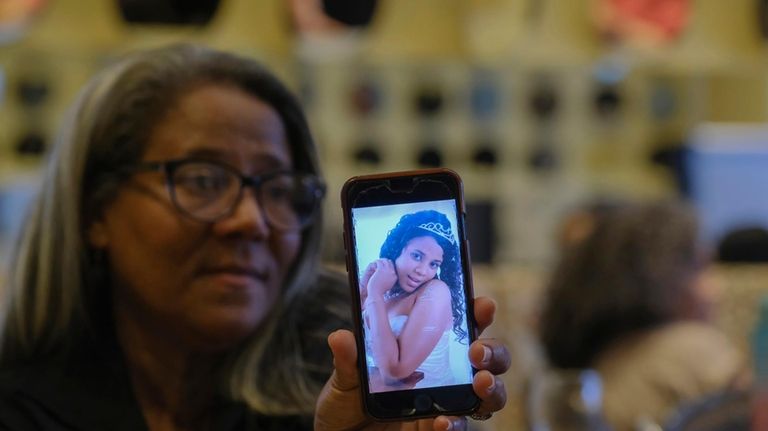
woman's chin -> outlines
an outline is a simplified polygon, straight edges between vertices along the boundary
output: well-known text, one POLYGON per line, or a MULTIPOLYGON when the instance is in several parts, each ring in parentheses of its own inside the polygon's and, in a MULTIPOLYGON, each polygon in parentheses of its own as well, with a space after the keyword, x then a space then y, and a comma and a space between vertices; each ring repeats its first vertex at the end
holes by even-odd
POLYGON ((198 328, 191 328, 190 333, 191 342, 198 348, 202 350, 215 351, 227 349, 231 348, 241 343, 256 331, 261 325, 266 317, 266 313, 255 314, 253 313, 238 312, 234 310, 230 310, 227 312, 221 311, 196 325, 198 328))
POLYGON ((414 280, 407 279, 405 280, 401 280, 399 284, 402 289, 407 293, 411 293, 418 289, 423 283, 419 283, 412 281, 414 280))

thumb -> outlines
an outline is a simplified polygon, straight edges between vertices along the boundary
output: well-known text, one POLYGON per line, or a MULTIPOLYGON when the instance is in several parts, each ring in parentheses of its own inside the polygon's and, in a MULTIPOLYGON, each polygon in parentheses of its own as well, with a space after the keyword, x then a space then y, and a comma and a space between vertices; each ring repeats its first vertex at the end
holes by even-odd
POLYGON ((349 330, 337 330, 329 335, 328 343, 334 357, 334 364, 335 370, 319 396, 316 408, 315 421, 315 430, 357 429, 364 425, 368 420, 363 410, 356 363, 357 352, 354 335, 349 330))
POLYGON ((342 391, 348 391, 359 388, 359 380, 357 366, 357 350, 354 336, 350 331, 341 329, 331 333, 328 338, 328 343, 334 358, 334 365, 335 371, 331 379, 331 383, 334 389, 342 391))

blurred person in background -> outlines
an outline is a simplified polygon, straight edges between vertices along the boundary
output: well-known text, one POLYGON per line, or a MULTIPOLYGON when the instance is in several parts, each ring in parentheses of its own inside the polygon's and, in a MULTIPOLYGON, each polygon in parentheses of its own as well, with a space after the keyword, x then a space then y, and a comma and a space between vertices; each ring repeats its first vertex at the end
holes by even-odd
POLYGON ((602 381, 602 414, 609 425, 618 431, 633 430, 642 422, 663 424, 680 404, 744 382, 746 365, 739 352, 712 323, 718 295, 718 283, 711 271, 710 255, 699 241, 696 215, 687 207, 674 201, 622 205, 600 215, 581 239, 565 249, 549 280, 539 327, 541 341, 548 364, 556 370, 596 370, 602 381))
POLYGON ((591 234, 595 226, 600 220, 604 216, 619 208, 624 204, 623 200, 611 197, 599 197, 582 204, 567 212, 560 222, 556 235, 556 243, 558 250, 562 253, 569 248, 579 243, 591 234))
MULTIPOLYGON (((324 193, 314 143, 299 103, 273 75, 252 60, 191 44, 139 52, 109 66, 86 86, 67 117, 45 171, 43 183, 14 254, 3 296, 0 317, 0 430, 288 430, 315 429, 380 429, 362 413, 354 337, 349 328, 349 289, 343 278, 321 270, 318 260, 321 230, 320 209, 324 193)), ((502 344, 486 339, 474 343, 469 352, 475 368, 474 388, 483 401, 478 414, 487 416, 505 405, 504 384, 494 375, 506 371, 510 356, 502 344)), ((398 429, 459 429, 466 426, 465 418, 444 418, 389 425, 398 429)), ((474 312, 481 330, 492 321, 494 303, 477 297, 474 312)))

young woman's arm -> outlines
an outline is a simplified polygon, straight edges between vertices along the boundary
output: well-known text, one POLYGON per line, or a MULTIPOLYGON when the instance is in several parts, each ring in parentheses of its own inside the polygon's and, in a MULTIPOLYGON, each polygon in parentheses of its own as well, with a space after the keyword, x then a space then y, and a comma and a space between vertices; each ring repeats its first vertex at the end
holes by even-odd
MULTIPOLYGON (((328 342, 334 357, 334 372, 320 395, 316 406, 315 427, 316 431, 378 429, 379 424, 373 424, 362 408, 362 404, 357 357, 358 353, 354 336, 349 330, 339 330, 328 336, 328 342)), ((485 338, 476 341, 470 346, 469 357, 473 366, 478 370, 473 379, 473 389, 482 401, 478 413, 483 414, 501 410, 505 405, 507 397, 504 381, 500 375, 509 369, 511 356, 505 345, 498 340, 485 338)), ((386 423, 388 429, 409 430, 417 429, 424 430, 466 429, 467 419, 441 416, 437 418, 404 423, 386 423)), ((473 306, 479 335, 492 323, 496 306, 494 301, 488 298, 480 297, 475 299, 473 306)))
POLYGON ((442 280, 430 280, 417 294, 417 298, 399 338, 396 338, 392 332, 383 300, 372 300, 369 295, 369 324, 372 331, 372 354, 381 374, 390 379, 403 379, 412 374, 431 353, 449 324, 452 314, 450 293, 448 287, 442 280))
MULTIPOLYGON (((375 325, 371 323, 372 315, 375 315, 383 311, 378 310, 377 304, 385 305, 384 294, 395 286, 397 277, 393 262, 388 259, 381 258, 374 261, 368 265, 361 281, 361 296, 364 324, 369 328, 375 328, 375 325)), ((386 321, 386 307, 384 307, 383 313, 386 321)))

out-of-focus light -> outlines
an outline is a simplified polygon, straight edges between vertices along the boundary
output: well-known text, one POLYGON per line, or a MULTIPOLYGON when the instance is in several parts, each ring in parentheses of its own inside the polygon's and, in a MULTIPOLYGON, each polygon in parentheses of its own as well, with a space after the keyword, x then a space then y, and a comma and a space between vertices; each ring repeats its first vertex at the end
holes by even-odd
POLYGON ((479 120, 490 118, 497 113, 500 102, 499 98, 500 94, 499 90, 493 77, 486 73, 479 73, 474 78, 471 89, 470 98, 470 105, 473 116, 479 120))
POLYGON ((596 64, 593 69, 593 75, 596 81, 603 84, 610 85, 614 85, 619 83, 624 80, 629 73, 631 68, 630 60, 620 54, 612 53, 611 54, 603 56, 596 64))
POLYGON ((23 35, 25 30, 29 27, 30 23, 34 16, 38 14, 45 4, 47 0, 2 0, 0 3, 0 45, 11 43, 17 40, 23 35))
POLYGON ((673 89, 669 85, 662 83, 657 83, 652 89, 650 97, 650 111, 654 119, 659 120, 665 120, 673 116, 677 109, 677 104, 676 95, 673 89))
POLYGON ((682 34, 689 20, 691 7, 691 0, 595 0, 593 11, 595 21, 599 29, 607 39, 649 46, 664 44, 675 40, 682 34))
POLYGON ((38 178, 23 178, 12 181, 14 182, 3 184, 0 188, 0 261, 4 257, 5 251, 9 248, 16 238, 20 231, 29 206, 32 200, 36 194, 39 187, 38 178))

